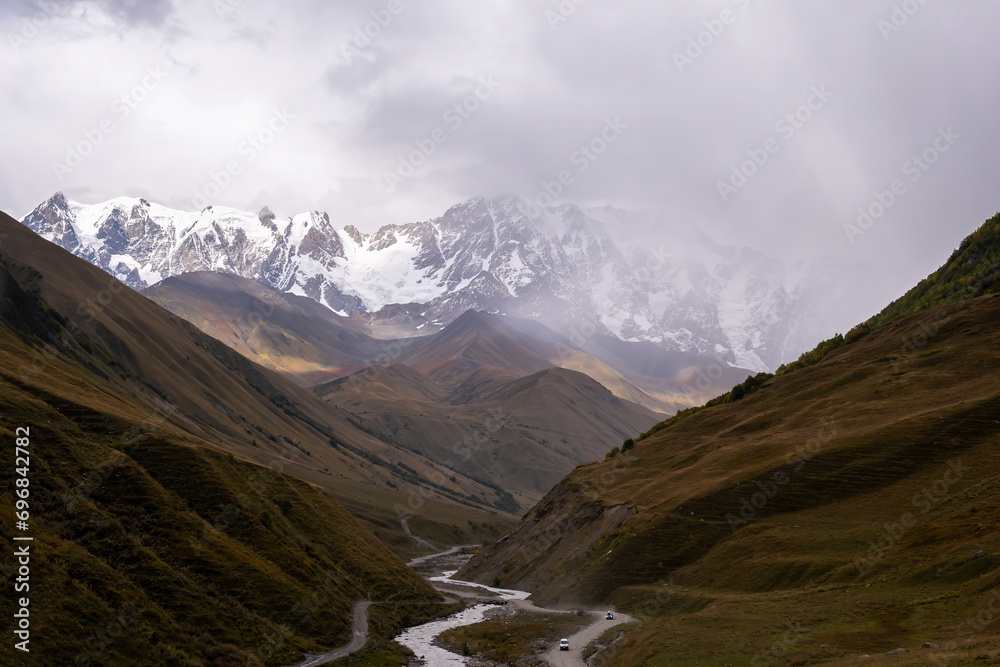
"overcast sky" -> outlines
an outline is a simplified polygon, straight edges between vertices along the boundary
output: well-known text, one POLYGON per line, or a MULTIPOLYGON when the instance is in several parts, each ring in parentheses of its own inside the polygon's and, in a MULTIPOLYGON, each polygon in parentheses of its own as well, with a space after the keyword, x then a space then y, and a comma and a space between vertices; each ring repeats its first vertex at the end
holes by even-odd
POLYGON ((535 198, 565 171, 561 201, 659 210, 679 224, 698 226, 719 242, 751 245, 790 262, 829 254, 843 267, 845 284, 861 284, 854 321, 893 298, 941 263, 961 239, 1000 209, 997 106, 1000 101, 1000 4, 992 0, 812 0, 808 2, 748 0, 448 0, 398 1, 254 0, 4 0, 0 8, 0 113, 3 119, 0 208, 20 217, 57 190, 87 204, 126 194, 189 210, 211 202, 254 211, 267 204, 280 216, 317 208, 368 231, 386 223, 427 219, 470 197, 512 194, 535 198), (879 213, 876 190, 887 205, 883 216, 849 232, 861 206, 879 213), (905 163, 926 151, 933 164, 905 163))

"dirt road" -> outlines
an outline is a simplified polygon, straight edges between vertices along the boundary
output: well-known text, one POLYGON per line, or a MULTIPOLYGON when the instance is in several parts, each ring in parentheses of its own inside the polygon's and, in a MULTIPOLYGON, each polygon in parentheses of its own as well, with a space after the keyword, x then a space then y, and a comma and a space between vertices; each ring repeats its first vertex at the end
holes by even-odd
POLYGON ((605 620, 605 612, 591 612, 594 618, 592 623, 568 638, 570 646, 570 651, 562 651, 556 646, 542 656, 547 661, 554 667, 586 667, 581 655, 584 648, 611 627, 635 620, 624 614, 615 614, 614 620, 605 620))
POLYGON ((353 606, 352 617, 352 639, 347 645, 325 654, 309 658, 302 662, 293 667, 314 667, 326 664, 349 655, 358 651, 365 646, 368 638, 368 609, 371 604, 367 599, 358 602, 353 606))

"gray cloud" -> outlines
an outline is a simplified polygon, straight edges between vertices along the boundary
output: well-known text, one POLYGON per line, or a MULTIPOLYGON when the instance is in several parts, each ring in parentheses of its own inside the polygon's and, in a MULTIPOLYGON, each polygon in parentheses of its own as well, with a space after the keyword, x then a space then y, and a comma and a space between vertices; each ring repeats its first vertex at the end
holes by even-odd
POLYGON ((285 216, 312 207, 328 210, 334 218, 366 227, 433 217, 455 202, 477 195, 535 195, 564 169, 574 177, 562 198, 584 204, 658 209, 677 224, 697 226, 719 241, 752 245, 790 262, 829 255, 842 270, 832 281, 867 286, 840 299, 844 327, 859 320, 931 271, 965 235, 1000 208, 995 191, 999 134, 994 121, 1000 59, 993 32, 1000 6, 987 0, 953 4, 895 0, 823 0, 807 3, 766 3, 758 0, 586 1, 552 27, 560 2, 402 0, 394 15, 387 0, 359 2, 220 0, 223 4, 195 0, 58 2, 59 10, 34 31, 24 26, 40 5, 18 0, 0 9, 0 80, 6 93, 0 107, 9 128, 4 133, 0 207, 20 215, 58 189, 87 202, 138 191, 166 204, 189 208, 196 193, 233 159, 242 167, 217 202, 248 209, 267 204, 285 216), (411 177, 389 193, 384 176, 439 127, 448 137, 411 177), (871 228, 850 242, 844 228, 899 178, 908 189, 871 228), (940 127, 962 135, 915 183, 903 172, 905 162, 932 145, 940 127), (581 173, 573 153, 600 135, 607 118, 620 118, 629 128, 581 173), (717 186, 771 139, 779 149, 724 202, 717 186), (480 77, 492 77, 503 84, 455 129, 443 114, 476 90, 480 77), (285 109, 296 118, 250 161, 239 147, 266 126, 275 109, 285 109), (97 129, 104 118, 115 126, 80 164, 60 178, 52 167, 97 129), (833 93, 789 138, 775 126, 778 120, 806 105, 815 86, 833 93), (122 118, 113 105, 137 91, 143 98, 122 118), (164 69, 163 83, 141 93, 150 66, 164 69), (920 8, 889 33, 895 7, 920 8))
POLYGON ((76 16, 86 21, 86 12, 95 10, 129 26, 158 26, 164 24, 173 9, 173 0, 10 0, 2 14, 17 20, 45 15, 64 16, 76 16))

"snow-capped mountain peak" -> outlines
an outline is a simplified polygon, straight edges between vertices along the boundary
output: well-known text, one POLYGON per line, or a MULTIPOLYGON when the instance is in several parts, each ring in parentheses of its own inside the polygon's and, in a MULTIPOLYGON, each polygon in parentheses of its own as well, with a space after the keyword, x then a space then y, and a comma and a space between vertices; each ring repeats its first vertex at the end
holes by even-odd
POLYGON ((649 341, 672 350, 721 355, 736 366, 754 370, 773 368, 806 348, 796 317, 795 290, 780 263, 750 249, 717 246, 705 237, 678 239, 656 249, 628 232, 650 216, 611 208, 587 209, 567 204, 540 210, 517 198, 473 199, 454 206, 437 219, 383 227, 372 233, 363 233, 354 226, 332 221, 328 214, 314 210, 282 219, 266 207, 255 214, 213 205, 196 212, 174 210, 137 198, 122 197, 91 205, 70 201, 59 192, 21 220, 34 231, 140 290, 168 277, 197 270, 229 272, 311 298, 342 314, 369 315, 394 304, 420 304, 412 328, 427 322, 447 323, 469 309, 533 318, 564 332, 579 330, 613 334, 625 340, 649 341))

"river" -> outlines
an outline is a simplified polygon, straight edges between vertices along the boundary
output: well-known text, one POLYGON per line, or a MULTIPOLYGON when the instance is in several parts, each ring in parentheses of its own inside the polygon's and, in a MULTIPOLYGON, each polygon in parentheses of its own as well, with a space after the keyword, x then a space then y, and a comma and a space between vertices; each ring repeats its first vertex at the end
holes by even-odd
MULTIPOLYGON (((395 641, 407 647, 429 667, 466 666, 466 658, 434 644, 435 639, 446 630, 485 621, 486 612, 496 606, 492 604, 476 604, 448 617, 407 629, 396 637, 395 641)), ((515 600, 525 600, 531 593, 520 591, 495 588, 471 582, 466 582, 450 579, 458 570, 454 568, 470 558, 471 554, 461 554, 457 548, 442 553, 413 560, 409 564, 416 569, 421 570, 423 575, 445 594, 482 599, 494 599, 499 603, 515 600), (465 588, 470 589, 464 594, 458 591, 465 588)))
MULTIPOLYGON (((396 637, 395 641, 411 649, 426 667, 465 666, 467 658, 435 645, 435 639, 446 630, 485 621, 487 611, 499 604, 511 603, 519 609, 539 613, 569 613, 568 611, 540 608, 527 601, 530 592, 497 588, 451 578, 472 555, 460 553, 464 548, 458 547, 441 553, 412 560, 409 564, 417 570, 445 595, 471 599, 476 603, 462 611, 446 618, 409 628, 396 637)), ((570 637, 571 651, 564 652, 555 647, 543 656, 544 660, 557 667, 582 667, 581 650, 609 627, 634 620, 625 614, 616 614, 614 620, 603 620, 603 612, 591 611, 594 621, 570 637)))

